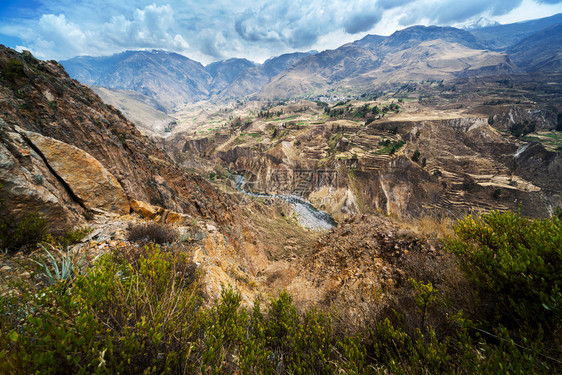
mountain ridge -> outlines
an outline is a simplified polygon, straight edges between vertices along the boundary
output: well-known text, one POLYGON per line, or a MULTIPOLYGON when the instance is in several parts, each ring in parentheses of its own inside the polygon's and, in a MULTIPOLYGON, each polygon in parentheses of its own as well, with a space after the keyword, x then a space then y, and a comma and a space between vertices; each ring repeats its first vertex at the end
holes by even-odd
MULTIPOLYGON (((468 30, 441 26, 413 26, 394 32, 391 36, 369 35, 331 50, 292 53, 270 58, 262 64, 257 64, 245 59, 234 58, 215 62, 206 66, 177 54, 160 51, 127 51, 117 55, 97 58, 80 57, 61 62, 73 77, 83 82, 108 88, 133 90, 158 101, 167 111, 180 109, 183 105, 209 99, 226 100, 248 97, 265 98, 287 98, 327 93, 331 90, 347 89, 350 83, 359 88, 388 84, 389 79, 393 81, 429 80, 450 80, 464 77, 515 74, 545 69, 549 72, 556 69, 557 60, 556 53, 548 55, 542 48, 541 54, 544 64, 533 64, 531 53, 525 58, 525 50, 534 49, 532 45, 516 48, 517 44, 547 27, 551 27, 562 20, 562 13, 551 17, 512 24, 481 27, 468 30), (438 43, 442 51, 435 50, 438 43)), ((550 48, 558 51, 562 42, 548 34, 550 48)), ((540 40, 527 42, 541 44, 540 40)))

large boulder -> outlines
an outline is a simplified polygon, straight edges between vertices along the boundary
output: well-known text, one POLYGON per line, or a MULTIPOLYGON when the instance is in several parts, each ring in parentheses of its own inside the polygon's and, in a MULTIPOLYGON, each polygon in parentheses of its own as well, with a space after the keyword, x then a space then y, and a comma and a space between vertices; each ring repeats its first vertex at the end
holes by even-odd
POLYGON ((86 152, 76 147, 38 133, 26 131, 21 131, 24 136, 42 157, 51 170, 66 184, 79 203, 88 209, 100 209, 121 214, 129 213, 130 207, 126 194, 117 180, 99 161, 86 152))
POLYGON ((10 218, 14 220, 21 220, 28 214, 32 212, 38 213, 46 219, 49 225, 49 230, 54 233, 61 233, 68 230, 84 221, 84 209, 73 198, 62 182, 51 172, 40 155, 35 151, 19 133, 8 127, 4 121, 0 118, 0 207, 3 218, 10 218))

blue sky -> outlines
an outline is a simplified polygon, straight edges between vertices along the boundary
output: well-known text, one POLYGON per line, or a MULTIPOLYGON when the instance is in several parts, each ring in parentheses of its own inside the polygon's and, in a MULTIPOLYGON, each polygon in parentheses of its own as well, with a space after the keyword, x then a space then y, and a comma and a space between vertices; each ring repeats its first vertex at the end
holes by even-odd
POLYGON ((0 43, 19 50, 28 49, 41 59, 65 59, 80 55, 108 55, 126 50, 145 49, 163 49, 177 52, 204 63, 232 57, 241 57, 260 62, 267 58, 289 52, 331 49, 369 34, 389 35, 395 30, 416 24, 461 26, 470 24, 482 17, 502 23, 516 22, 549 16, 562 12, 562 0, 274 0, 172 0, 166 1, 132 0, 0 0, 0 43))

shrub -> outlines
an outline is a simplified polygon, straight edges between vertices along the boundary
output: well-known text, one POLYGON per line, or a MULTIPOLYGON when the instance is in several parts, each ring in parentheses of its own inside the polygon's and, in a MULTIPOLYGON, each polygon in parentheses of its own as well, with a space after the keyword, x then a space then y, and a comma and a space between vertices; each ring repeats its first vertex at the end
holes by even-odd
POLYGON ((558 218, 543 220, 521 218, 519 214, 494 212, 475 219, 469 216, 455 227, 459 238, 448 241, 447 248, 453 253, 430 256, 423 252, 401 265, 410 281, 388 289, 375 304, 358 305, 353 317, 345 311, 349 328, 338 329, 329 316, 314 309, 299 313, 289 293, 283 292, 262 308, 258 300, 251 309, 243 305, 242 294, 231 288, 222 288, 221 298, 205 307, 201 304, 196 268, 183 252, 164 252, 155 244, 142 247, 132 244, 101 257, 87 273, 76 276, 72 283, 56 282, 38 293, 21 288, 21 295, 0 295, 0 373, 245 373, 264 374, 399 373, 416 374, 439 373, 471 374, 504 373, 559 373, 560 343, 546 336, 539 323, 548 322, 555 332, 559 326, 560 222, 558 218), (476 286, 483 296, 491 295, 498 309, 487 317, 502 319, 484 321, 475 313, 469 320, 463 311, 465 306, 453 295, 465 292, 467 285, 476 286), (461 286, 445 282, 447 272, 460 274, 452 260, 455 255, 473 284, 464 281, 461 286), (519 322, 535 326, 530 332, 498 324, 511 321, 515 313, 519 322), (508 281, 516 286, 505 286, 508 281))
POLYGON ((67 250, 63 251, 53 246, 51 248, 52 253, 42 244, 40 246, 45 253, 44 256, 47 260, 47 261, 43 258, 39 258, 39 260, 32 260, 41 267, 43 273, 46 277, 49 284, 54 284, 59 281, 70 282, 80 273, 84 264, 84 257, 78 259, 76 253, 72 254, 67 250), (60 263, 60 267, 57 259, 53 254, 59 252, 60 263))
POLYGON ((15 58, 9 58, 3 70, 4 76, 13 81, 18 77, 24 77, 25 75, 24 66, 23 62, 15 58))
POLYGON ((191 351, 198 341, 199 312, 200 304, 197 284, 187 270, 190 264, 184 254, 162 253, 158 247, 150 247, 145 257, 140 258, 138 270, 118 261, 111 255, 105 254, 88 274, 77 276, 70 289, 65 284, 57 283, 36 294, 30 293, 22 295, 17 299, 0 297, 0 373, 144 373, 193 373, 191 351))
POLYGON ((93 232, 93 228, 84 227, 66 233, 60 236, 54 237, 54 243, 59 246, 64 248, 69 246, 80 242, 88 235, 93 232))
POLYGON ((128 241, 151 242, 158 244, 171 243, 175 241, 179 238, 179 231, 176 229, 167 225, 158 223, 146 223, 128 227, 128 241))
POLYGON ((454 228, 458 238, 448 242, 447 250, 457 255, 461 268, 481 292, 486 301, 494 307, 489 319, 499 313, 499 322, 510 326, 528 324, 535 327, 540 321, 548 324, 560 319, 562 311, 562 273, 560 268, 562 264, 562 222, 555 216, 545 220, 524 218, 518 213, 495 211, 475 219, 471 216, 466 217, 454 228))
POLYGON ((230 288, 223 288, 220 301, 210 311, 207 320, 206 341, 202 356, 201 372, 226 373, 233 373, 240 369, 244 373, 333 373, 335 361, 330 360, 342 359, 335 356, 334 345, 339 345, 348 356, 361 357, 360 350, 347 341, 338 343, 332 341, 329 318, 313 309, 302 316, 298 314, 291 297, 288 293, 282 292, 277 299, 272 300, 266 312, 262 312, 259 302, 255 303, 251 312, 240 306, 241 300, 240 294, 230 288))
POLYGON ((47 228, 47 221, 43 216, 35 212, 29 212, 20 220, 16 220, 10 216, 3 217, 0 221, 0 245, 2 249, 11 250, 23 249, 28 250, 37 244, 48 239, 47 228))

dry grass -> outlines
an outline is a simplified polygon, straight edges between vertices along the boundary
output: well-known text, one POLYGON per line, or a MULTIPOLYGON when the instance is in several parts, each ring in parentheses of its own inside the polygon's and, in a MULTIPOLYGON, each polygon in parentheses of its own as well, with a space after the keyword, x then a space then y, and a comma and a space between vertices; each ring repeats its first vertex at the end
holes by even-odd
POLYGON ((135 242, 151 242, 159 244, 172 243, 176 241, 179 237, 179 231, 176 229, 167 225, 156 223, 147 223, 131 226, 129 226, 127 240, 135 242))
POLYGON ((427 215, 419 218, 403 221, 399 220, 398 224, 402 227, 415 233, 419 236, 429 239, 444 240, 453 236, 454 235, 453 226, 456 222, 456 220, 444 215, 436 216, 438 215, 427 215))

